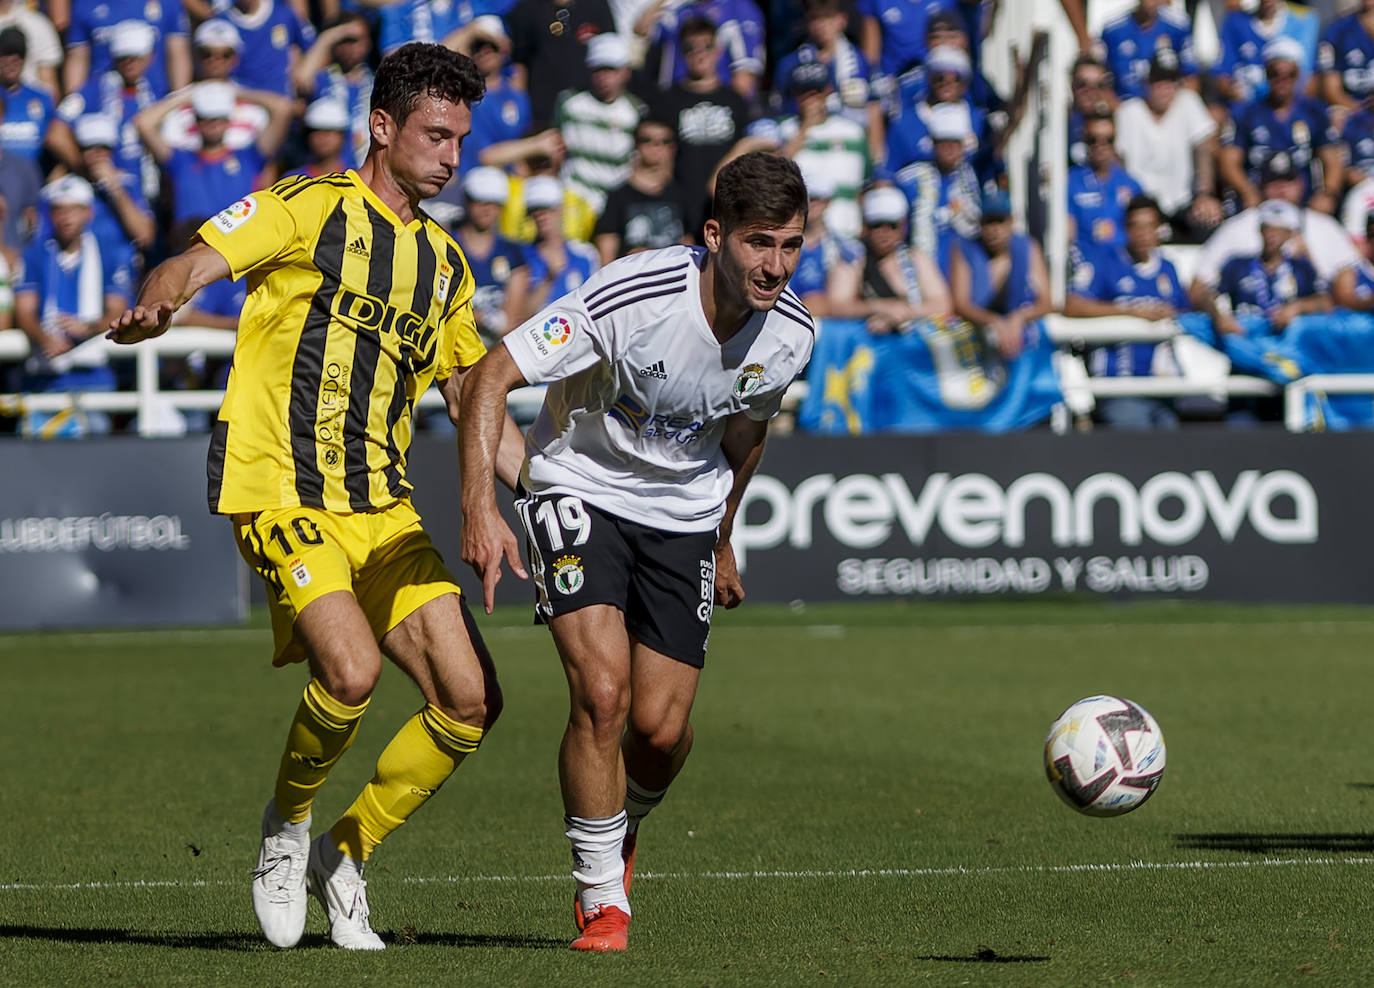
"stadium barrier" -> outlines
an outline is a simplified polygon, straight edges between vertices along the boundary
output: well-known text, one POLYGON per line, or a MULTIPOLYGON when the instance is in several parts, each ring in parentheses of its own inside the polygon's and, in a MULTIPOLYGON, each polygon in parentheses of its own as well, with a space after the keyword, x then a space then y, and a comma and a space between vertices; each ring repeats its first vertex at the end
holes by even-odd
MULTIPOLYGON (((1289 435, 1200 426, 1170 434, 1132 433, 819 437, 774 437, 741 506, 733 539, 749 598, 758 601, 972 598, 1005 595, 1368 603, 1374 600, 1367 561, 1374 550, 1365 494, 1374 484, 1374 435, 1363 433, 1289 435)), ((0 487, 0 629, 227 623, 243 619, 248 600, 263 600, 261 588, 251 597, 229 524, 206 509, 205 436, 141 440, 129 437, 8 445, 7 460, 13 479, 0 487)), ((461 562, 456 457, 451 437, 421 434, 412 446, 407 468, 427 530, 468 594, 481 594, 480 583, 461 562)), ((496 588, 501 607, 529 607, 532 587, 507 572, 496 588)), ((513 531, 520 532, 509 495, 501 495, 502 509, 513 531)))

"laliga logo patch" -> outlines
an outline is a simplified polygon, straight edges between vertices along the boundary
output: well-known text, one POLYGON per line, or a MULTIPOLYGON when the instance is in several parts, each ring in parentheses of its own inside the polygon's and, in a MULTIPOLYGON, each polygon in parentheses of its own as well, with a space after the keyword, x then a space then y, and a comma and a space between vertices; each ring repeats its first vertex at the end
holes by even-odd
POLYGON ((579 556, 568 554, 556 559, 554 565, 554 585, 563 595, 570 595, 579 591, 584 582, 584 574, 579 556))
POLYGON ((761 364, 751 364, 744 367, 737 378, 733 389, 736 397, 741 398, 747 397, 754 393, 762 383, 764 368, 761 364))
POLYGON ((213 217, 213 222, 224 233, 229 233, 236 229, 255 214, 257 205, 254 197, 250 195, 228 206, 213 217))
POLYGON ((542 336, 547 343, 553 346, 558 346, 564 343, 572 336, 573 328, 570 322, 564 317, 560 315, 554 315, 547 319, 542 328, 542 336))

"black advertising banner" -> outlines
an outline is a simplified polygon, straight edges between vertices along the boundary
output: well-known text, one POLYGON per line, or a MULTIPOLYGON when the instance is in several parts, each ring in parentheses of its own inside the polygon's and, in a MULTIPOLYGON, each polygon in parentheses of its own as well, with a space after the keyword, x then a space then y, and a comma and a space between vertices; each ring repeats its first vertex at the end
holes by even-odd
POLYGON ((6 477, 0 490, 0 628, 10 630, 102 626, 223 623, 245 620, 247 613, 246 576, 228 522, 207 512, 205 471, 206 437, 161 440, 122 439, 42 442, 8 441, 4 446, 6 477))
MULTIPOLYGON (((1298 434, 1196 427, 1173 433, 1128 434, 1103 431, 1085 435, 782 437, 771 440, 735 528, 734 543, 750 599, 770 601, 1068 593, 1102 596, 1162 596, 1233 601, 1374 602, 1374 523, 1374 434, 1298 434)), ((437 543, 470 593, 476 582, 458 559, 456 455, 453 442, 425 439, 412 451, 418 504, 437 543)), ((506 573, 497 601, 529 605, 531 590, 506 573)))

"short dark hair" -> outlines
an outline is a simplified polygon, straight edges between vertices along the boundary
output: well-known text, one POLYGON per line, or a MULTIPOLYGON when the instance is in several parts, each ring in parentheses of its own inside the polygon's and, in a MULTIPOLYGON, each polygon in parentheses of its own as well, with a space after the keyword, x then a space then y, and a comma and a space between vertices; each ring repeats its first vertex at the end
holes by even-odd
POLYGON ((1149 195, 1141 193, 1133 196, 1127 204, 1124 215, 1128 216, 1133 212, 1144 209, 1154 210, 1158 217, 1163 217, 1163 211, 1155 198, 1149 195))
POLYGON ((802 5, 803 13, 805 17, 834 15, 840 13, 848 13, 848 6, 844 0, 803 0, 802 5))
POLYGON ((416 107, 421 97, 427 95, 456 104, 462 102, 474 107, 485 95, 485 80, 470 57, 437 44, 411 42, 395 50, 383 58, 376 71, 370 105, 371 110, 382 109, 401 127, 416 107))
POLYGON ((685 19, 679 28, 678 34, 680 43, 687 38, 705 35, 710 35, 714 42, 718 29, 717 24, 710 18, 700 14, 696 14, 685 19))
POLYGON ((0 56, 7 56, 11 55, 23 58, 27 57, 27 39, 22 30, 13 26, 0 30, 0 56))
POLYGON ((755 151, 740 156, 722 168, 717 177, 712 205, 712 216, 726 233, 743 225, 756 223, 781 227, 799 215, 805 218, 808 207, 808 194, 799 168, 793 160, 769 152, 755 151))
POLYGON ((638 138, 642 129, 647 126, 664 127, 672 133, 674 140, 678 137, 676 124, 668 119, 666 113, 652 109, 639 119, 634 128, 633 135, 638 138))

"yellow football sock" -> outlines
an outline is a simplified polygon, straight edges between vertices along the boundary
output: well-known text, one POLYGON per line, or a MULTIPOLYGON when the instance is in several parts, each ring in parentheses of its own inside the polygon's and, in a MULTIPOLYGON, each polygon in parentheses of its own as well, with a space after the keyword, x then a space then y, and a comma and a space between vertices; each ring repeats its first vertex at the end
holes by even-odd
POLYGON ((386 836, 397 828, 434 794, 468 754, 476 750, 483 737, 483 729, 455 721, 434 706, 427 705, 404 725, 380 755, 374 777, 330 832, 338 848, 357 861, 365 861, 386 836))
POLYGON ((319 681, 313 678, 306 688, 291 725, 276 784, 275 799, 277 810, 287 822, 298 823, 309 817, 311 804, 318 789, 351 742, 368 702, 355 706, 347 705, 329 695, 319 681))

